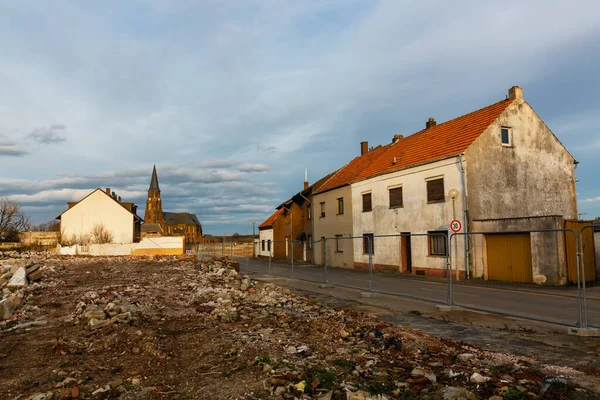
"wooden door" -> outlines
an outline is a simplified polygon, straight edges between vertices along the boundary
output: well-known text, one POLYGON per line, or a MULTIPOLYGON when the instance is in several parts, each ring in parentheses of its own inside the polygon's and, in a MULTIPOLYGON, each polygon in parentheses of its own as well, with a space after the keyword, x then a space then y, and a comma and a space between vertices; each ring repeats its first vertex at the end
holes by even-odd
POLYGON ((526 233, 519 233, 517 234, 486 234, 487 260, 487 266, 488 268, 487 279, 510 282, 516 282, 533 283, 533 278, 531 256, 530 234, 526 233))
MULTIPOLYGON (((588 282, 596 280, 595 251, 594 245, 593 228, 586 228, 583 232, 582 243, 583 241, 583 257, 586 282, 588 282)), ((566 262, 568 279, 570 283, 577 284, 577 251, 575 238, 571 232, 565 232, 566 262)), ((584 227, 592 224, 591 221, 564 220, 564 225, 565 229, 573 229, 579 236, 581 231, 584 227)))
POLYGON ((403 232, 401 238, 400 242, 401 260, 402 264, 401 265, 401 271, 403 272, 412 273, 412 264, 411 243, 411 239, 410 232, 403 232))

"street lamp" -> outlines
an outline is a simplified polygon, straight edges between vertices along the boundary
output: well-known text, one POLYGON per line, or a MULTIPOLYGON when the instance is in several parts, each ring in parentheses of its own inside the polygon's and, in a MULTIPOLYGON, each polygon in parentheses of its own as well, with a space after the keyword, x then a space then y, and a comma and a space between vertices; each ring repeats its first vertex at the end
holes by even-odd
POLYGON ((256 244, 255 231, 255 227, 256 221, 254 220, 252 220, 253 230, 253 257, 256 257, 256 244))

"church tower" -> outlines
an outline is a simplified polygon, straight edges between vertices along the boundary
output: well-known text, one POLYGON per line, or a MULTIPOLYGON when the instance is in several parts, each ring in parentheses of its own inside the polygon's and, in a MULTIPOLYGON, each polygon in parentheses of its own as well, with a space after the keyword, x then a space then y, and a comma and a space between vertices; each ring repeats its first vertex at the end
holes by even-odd
POLYGON ((146 203, 146 207, 145 211, 144 222, 147 224, 151 223, 156 224, 160 224, 164 231, 165 226, 162 209, 162 202, 160 196, 160 190, 158 182, 157 174, 155 164, 154 166, 150 184, 148 191, 148 197, 146 203))

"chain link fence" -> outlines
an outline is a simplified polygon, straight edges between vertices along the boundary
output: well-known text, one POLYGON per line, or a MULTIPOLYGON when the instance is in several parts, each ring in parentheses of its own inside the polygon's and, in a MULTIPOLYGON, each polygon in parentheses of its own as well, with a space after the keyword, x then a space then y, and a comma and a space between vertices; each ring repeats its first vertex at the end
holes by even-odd
POLYGON ((424 233, 402 233, 391 235, 334 236, 311 242, 285 240, 258 242, 242 250, 242 245, 223 243, 202 245, 198 253, 199 257, 227 256, 240 262, 241 270, 296 279, 419 300, 573 327, 598 327, 600 315, 600 286, 589 286, 596 279, 593 234, 600 226, 589 225, 581 229, 562 229, 453 233, 446 231, 432 231, 424 233))

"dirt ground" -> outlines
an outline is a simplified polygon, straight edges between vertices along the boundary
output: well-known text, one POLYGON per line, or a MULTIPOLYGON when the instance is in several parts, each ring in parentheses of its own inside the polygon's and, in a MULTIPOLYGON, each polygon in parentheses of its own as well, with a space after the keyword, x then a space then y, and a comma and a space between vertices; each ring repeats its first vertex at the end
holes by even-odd
POLYGON ((570 369, 542 365, 530 356, 526 358, 480 349, 447 339, 439 339, 405 326, 398 326, 358 311, 319 304, 316 300, 273 284, 253 281, 238 274, 230 263, 224 260, 201 263, 194 259, 113 257, 100 258, 33 256, 23 259, 13 254, 0 259, 0 272, 20 267, 41 271, 31 275, 26 288, 8 290, 6 281, 2 282, 4 299, 22 298, 13 315, 0 325, 0 399, 60 399, 83 398, 161 399, 287 399, 299 398, 350 399, 597 399, 595 383, 600 371, 591 368, 577 372, 578 380, 572 379, 570 369))

